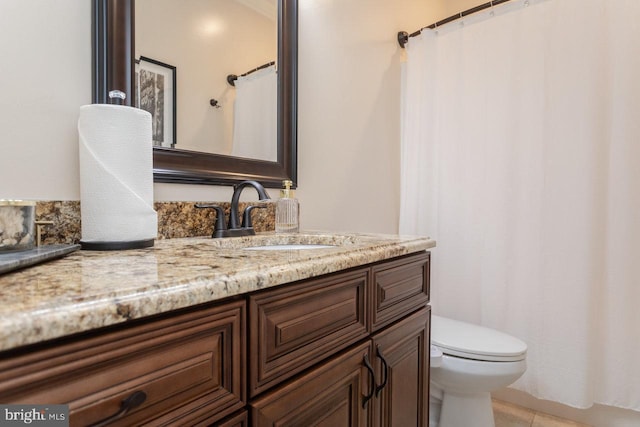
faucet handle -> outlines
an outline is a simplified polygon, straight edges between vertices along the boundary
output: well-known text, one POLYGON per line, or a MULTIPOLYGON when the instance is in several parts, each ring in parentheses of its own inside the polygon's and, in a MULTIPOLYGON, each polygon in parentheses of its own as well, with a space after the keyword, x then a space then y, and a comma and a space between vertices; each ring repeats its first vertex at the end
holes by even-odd
POLYGON ((195 207, 197 208, 212 209, 216 209, 216 219, 214 227, 214 230, 212 234, 212 238, 224 237, 224 234, 227 230, 225 223, 225 218, 224 211, 223 207, 216 205, 196 204, 195 207))
POLYGON ((247 206, 243 213, 243 217, 241 225, 241 228, 252 228, 252 222, 251 213, 253 209, 263 209, 267 207, 263 205, 249 205, 251 206, 247 206))

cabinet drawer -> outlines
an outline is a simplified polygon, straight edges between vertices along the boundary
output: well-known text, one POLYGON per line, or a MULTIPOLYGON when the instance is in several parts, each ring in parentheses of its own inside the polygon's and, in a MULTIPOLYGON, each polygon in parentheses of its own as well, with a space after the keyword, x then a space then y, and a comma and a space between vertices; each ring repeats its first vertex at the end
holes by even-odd
POLYGON ((373 291, 371 313, 371 330, 375 331, 426 305, 429 301, 430 253, 423 252, 418 254, 405 257, 391 262, 387 262, 373 267, 372 272, 373 291))
POLYGON ((245 409, 239 413, 233 415, 227 418, 216 423, 214 423, 212 427, 249 427, 248 417, 248 413, 245 409))
POLYGON ((34 353, 22 354, 0 361, 0 402, 10 403, 68 404, 71 426, 86 425, 100 421, 118 412, 122 401, 136 392, 143 392, 147 395, 144 402, 112 425, 152 424, 157 425, 176 423, 194 425, 221 418, 243 407, 245 399, 242 363, 245 354, 244 335, 244 302, 239 301, 220 306, 199 310, 56 346, 34 353))
POLYGON ((263 395, 251 403, 251 426, 256 427, 300 427, 304 426, 327 427, 363 427, 371 425, 369 421, 371 403, 363 403, 363 399, 372 389, 371 377, 365 367, 365 360, 371 360, 371 343, 367 341, 356 346, 344 353, 318 366, 285 385, 263 395))
POLYGON ((338 351, 367 336, 366 308, 368 295, 368 268, 355 271, 289 285, 285 288, 271 290, 250 296, 249 301, 250 358, 249 395, 253 396, 282 381, 338 351))

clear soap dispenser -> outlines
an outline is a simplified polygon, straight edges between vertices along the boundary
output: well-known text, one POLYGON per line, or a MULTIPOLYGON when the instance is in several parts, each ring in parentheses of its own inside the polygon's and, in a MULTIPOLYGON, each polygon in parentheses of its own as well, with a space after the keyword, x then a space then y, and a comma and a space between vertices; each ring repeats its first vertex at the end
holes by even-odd
POLYGON ((283 189, 281 189, 281 196, 276 203, 276 214, 275 229, 276 233, 293 233, 299 231, 299 205, 298 200, 294 198, 293 191, 291 187, 293 183, 289 180, 283 180, 283 189))

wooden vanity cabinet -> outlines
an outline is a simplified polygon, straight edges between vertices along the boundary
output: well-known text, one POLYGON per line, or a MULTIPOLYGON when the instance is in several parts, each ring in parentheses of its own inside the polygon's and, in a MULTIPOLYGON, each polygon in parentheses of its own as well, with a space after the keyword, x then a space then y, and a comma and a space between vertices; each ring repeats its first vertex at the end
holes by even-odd
MULTIPOLYGON (((429 253, 420 253, 349 272, 290 285, 277 290, 267 290, 249 298, 251 364, 249 378, 263 378, 265 369, 269 364, 297 368, 290 370, 286 369, 269 380, 269 390, 261 394, 262 388, 252 388, 250 395, 260 394, 250 401, 252 427, 281 426, 316 426, 345 427, 368 426, 428 427, 429 356, 430 308, 427 304, 429 297, 429 253), (287 328, 299 329, 299 334, 286 333, 287 328), (360 312, 365 298, 366 313, 360 312), (283 343, 281 351, 275 351, 278 343, 283 343), (335 335, 334 347, 327 345, 335 335), (368 327, 363 329, 363 319, 367 319, 368 327)), ((250 388, 257 383, 249 381, 250 388)))
POLYGON ((394 259, 263 290, 248 295, 193 308, 0 354, 0 403, 49 404, 69 404, 70 426, 84 426, 97 423, 122 412, 124 402, 144 392, 144 401, 124 414, 110 419, 109 426, 147 425, 241 427, 255 426, 400 427, 428 427, 429 343, 429 253, 421 252, 394 259))

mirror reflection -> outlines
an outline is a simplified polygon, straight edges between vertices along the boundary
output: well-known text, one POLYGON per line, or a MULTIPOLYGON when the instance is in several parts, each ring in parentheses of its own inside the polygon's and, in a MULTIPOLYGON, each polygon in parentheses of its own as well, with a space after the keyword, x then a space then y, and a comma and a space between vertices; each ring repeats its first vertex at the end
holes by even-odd
POLYGON ((277 73, 274 64, 261 67, 277 60, 277 0, 135 0, 135 57, 139 59, 137 78, 144 76, 137 93, 138 103, 154 106, 154 123, 164 128, 154 130, 154 134, 166 133, 165 142, 156 144, 187 150, 277 162, 277 73), (171 92, 166 97, 151 88, 167 85, 172 75, 170 67, 175 67, 175 103, 169 101, 171 92), (172 129, 168 124, 175 104, 175 142, 170 136, 172 129), (150 101, 150 93, 157 97, 150 101))

